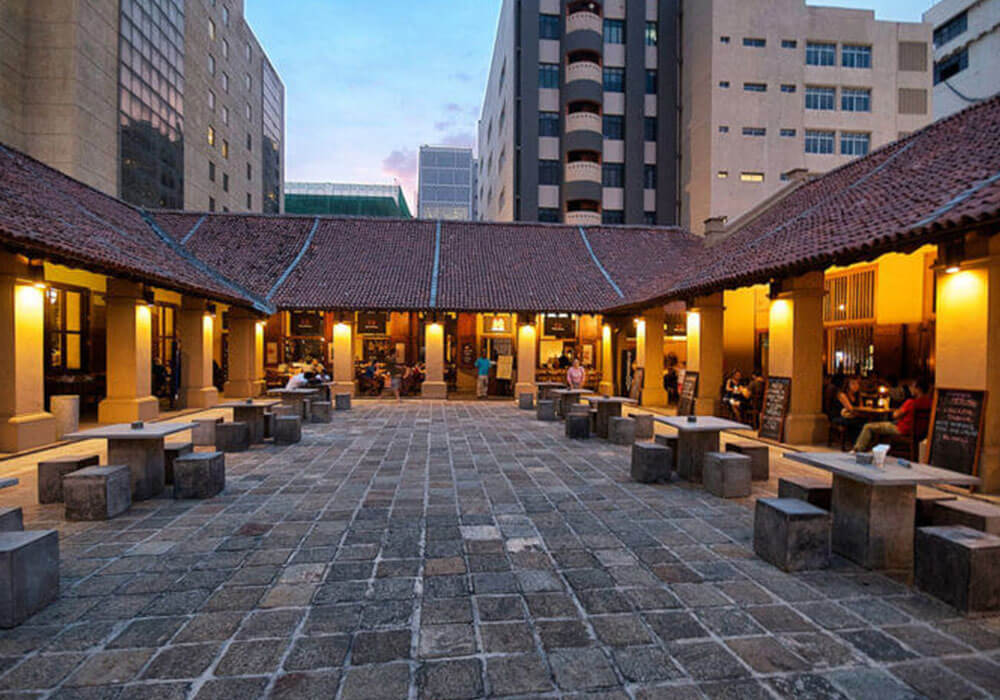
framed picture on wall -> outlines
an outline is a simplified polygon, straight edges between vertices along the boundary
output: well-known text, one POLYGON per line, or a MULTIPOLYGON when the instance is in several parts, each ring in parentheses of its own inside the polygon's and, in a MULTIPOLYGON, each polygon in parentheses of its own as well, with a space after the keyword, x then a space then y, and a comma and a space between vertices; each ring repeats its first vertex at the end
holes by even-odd
POLYGON ((268 342, 266 345, 266 364, 270 365, 274 365, 278 364, 278 342, 268 342))
POLYGON ((581 352, 581 363, 585 366, 593 367, 594 365, 595 348, 593 343, 587 343, 582 345, 581 352))

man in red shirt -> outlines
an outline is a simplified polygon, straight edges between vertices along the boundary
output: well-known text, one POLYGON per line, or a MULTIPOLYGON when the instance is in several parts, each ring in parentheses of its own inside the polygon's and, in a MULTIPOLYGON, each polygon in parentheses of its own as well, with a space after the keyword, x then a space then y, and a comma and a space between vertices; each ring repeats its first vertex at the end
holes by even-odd
POLYGON ((929 382, 922 377, 915 384, 913 388, 913 398, 906 400, 900 408, 893 412, 894 422, 877 422, 865 424, 854 446, 854 452, 867 452, 877 443, 881 437, 910 436, 913 432, 916 412, 923 409, 930 410, 932 401, 929 382))

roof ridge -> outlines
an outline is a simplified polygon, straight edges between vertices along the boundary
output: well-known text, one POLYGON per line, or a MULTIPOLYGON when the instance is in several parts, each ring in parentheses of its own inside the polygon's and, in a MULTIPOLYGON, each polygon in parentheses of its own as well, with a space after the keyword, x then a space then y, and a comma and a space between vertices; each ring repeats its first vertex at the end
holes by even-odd
POLYGON ((298 265, 311 245, 314 238, 320 222, 320 217, 315 217, 313 225, 304 242, 302 247, 296 256, 272 287, 266 297, 268 303, 298 265))
POLYGON ((578 226, 578 228, 581 238, 595 265, 619 297, 624 300, 625 296, 621 289, 601 262, 593 248, 586 234, 583 226, 578 226))

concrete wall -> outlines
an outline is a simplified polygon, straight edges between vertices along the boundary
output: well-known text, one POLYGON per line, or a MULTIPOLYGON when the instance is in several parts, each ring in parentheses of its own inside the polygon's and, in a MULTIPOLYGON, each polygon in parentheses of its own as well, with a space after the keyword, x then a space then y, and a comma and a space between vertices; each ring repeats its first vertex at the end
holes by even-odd
POLYGON ((504 0, 500 14, 489 77, 485 92, 478 129, 478 156, 479 218, 486 221, 514 221, 515 182, 514 178, 515 156, 515 87, 518 69, 517 62, 515 21, 517 0, 504 0), (504 122, 500 127, 500 119, 505 107, 504 122))
POLYGON ((987 98, 1000 91, 1000 72, 996 69, 1000 62, 1000 0, 942 0, 924 13, 923 20, 930 23, 936 28, 944 24, 963 11, 967 11, 968 28, 965 32, 940 46, 934 46, 934 58, 936 62, 954 55, 964 48, 968 49, 968 67, 951 78, 934 86, 934 117, 940 119, 963 109, 977 100, 987 98))

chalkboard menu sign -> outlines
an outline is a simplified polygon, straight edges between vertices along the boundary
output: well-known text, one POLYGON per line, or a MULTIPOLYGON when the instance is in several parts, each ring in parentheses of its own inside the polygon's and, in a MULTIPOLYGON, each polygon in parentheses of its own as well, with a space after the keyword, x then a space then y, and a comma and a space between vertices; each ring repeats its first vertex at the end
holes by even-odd
POLYGON ((684 380, 679 394, 678 411, 678 415, 683 416, 694 415, 699 372, 686 371, 684 376, 684 380))
POLYGON ((937 388, 931 421, 929 463, 934 466, 969 475, 976 475, 978 466, 985 415, 986 391, 937 388))
POLYGON ((576 338, 576 324, 574 319, 569 316, 553 315, 545 315, 543 325, 543 332, 545 336, 560 338, 576 338))
POLYGON ((292 311, 290 317, 290 325, 291 335, 296 336, 321 336, 324 334, 323 329, 323 317, 321 312, 315 311, 292 311))
POLYGON ((759 437, 775 440, 780 442, 783 438, 784 426, 790 398, 791 378, 771 376, 768 380, 763 402, 758 433, 759 437))

